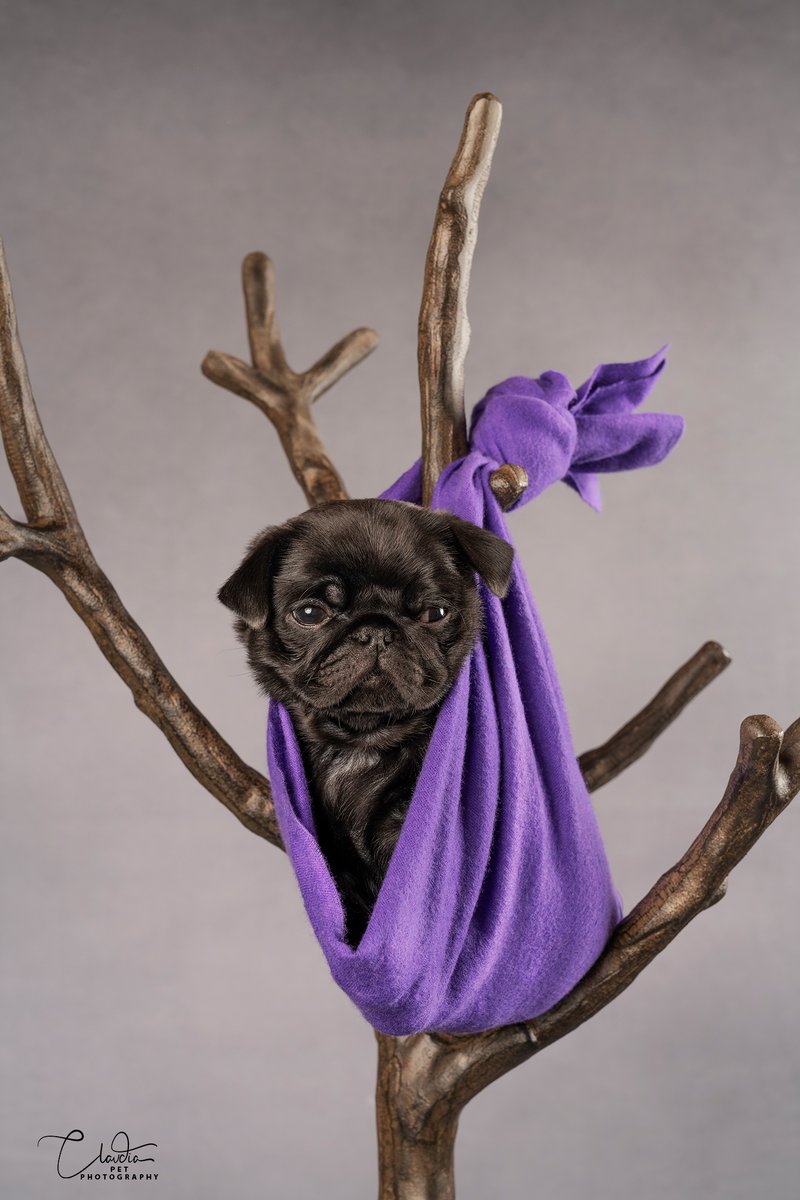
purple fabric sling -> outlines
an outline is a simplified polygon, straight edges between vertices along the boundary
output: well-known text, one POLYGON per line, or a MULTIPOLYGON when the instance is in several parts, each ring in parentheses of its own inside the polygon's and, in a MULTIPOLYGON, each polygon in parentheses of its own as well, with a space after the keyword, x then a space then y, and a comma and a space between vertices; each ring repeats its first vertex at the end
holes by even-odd
MULTIPOLYGON (((501 601, 480 584, 485 617, 485 632, 442 705, 398 842, 364 936, 355 950, 345 942, 343 910, 332 878, 316 841, 309 791, 291 719, 282 705, 271 703, 268 724, 268 760, 278 819, 312 925, 335 979, 376 1029, 396 1035, 428 1030, 473 1032, 534 1017, 560 1000, 597 959, 622 912, 591 805, 576 759, 562 697, 549 650, 521 565, 516 558, 508 597, 501 601)), ((651 465, 663 459, 679 439, 684 424, 679 416, 633 412, 648 394, 665 361, 664 351, 641 362, 600 366, 576 392, 561 373, 511 378, 491 389, 473 411, 469 454, 443 471, 432 502, 511 541, 488 479, 501 462, 522 464, 530 482, 518 504, 525 503, 561 478, 595 509, 600 507, 597 473, 651 465)), ((421 468, 417 462, 382 498, 421 502, 421 468)))

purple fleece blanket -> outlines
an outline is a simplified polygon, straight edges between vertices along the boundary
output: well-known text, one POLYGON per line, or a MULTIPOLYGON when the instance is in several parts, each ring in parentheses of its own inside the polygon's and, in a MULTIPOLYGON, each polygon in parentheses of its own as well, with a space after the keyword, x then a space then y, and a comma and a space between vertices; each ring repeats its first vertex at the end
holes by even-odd
MULTIPOLYGON (((355 950, 345 942, 343 910, 334 883, 317 844, 307 782, 290 717, 279 703, 269 706, 268 759, 278 821, 310 919, 334 977, 374 1028, 397 1035, 427 1030, 474 1032, 536 1016, 562 999, 597 959, 622 913, 594 815, 578 766, 556 673, 522 567, 516 559, 509 594, 502 602, 480 585, 485 617, 484 635, 443 703, 394 854, 363 938, 355 950)), ((443 471, 432 502, 511 541, 489 482, 490 473, 504 461, 524 465, 531 482, 517 504, 524 504, 558 479, 569 483, 591 506, 600 509, 597 473, 651 465, 663 459, 682 434, 679 416, 636 412, 664 365, 664 351, 641 362, 600 366, 576 392, 562 373, 548 372, 537 379, 516 376, 492 388, 473 411, 469 454, 443 471)), ((421 502, 421 470, 418 462, 383 497, 421 502)))

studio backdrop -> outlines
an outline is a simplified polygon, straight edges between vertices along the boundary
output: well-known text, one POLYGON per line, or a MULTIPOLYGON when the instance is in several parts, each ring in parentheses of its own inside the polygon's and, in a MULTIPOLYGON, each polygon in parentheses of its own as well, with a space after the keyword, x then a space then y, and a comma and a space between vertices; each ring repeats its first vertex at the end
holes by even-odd
MULTIPOLYGON (((800 20, 794 3, 557 3, 244 3, 0 2, 0 223, 36 402, 95 555, 183 688, 245 761, 264 772, 266 712, 216 593, 255 532, 306 507, 272 429, 254 407, 210 384, 198 368, 211 347, 247 357, 238 269, 245 253, 264 249, 275 263, 279 321, 290 364, 302 370, 350 329, 369 324, 381 345, 315 406, 324 443, 353 496, 378 496, 420 455, 416 330, 424 259, 438 195, 472 94, 491 90, 504 102, 503 126, 483 204, 469 302, 468 410, 498 380, 556 369, 578 383, 600 362, 631 362, 671 347, 651 407, 685 417, 685 436, 658 469, 606 477, 600 516, 558 486, 506 517, 549 641, 577 751, 602 743, 708 638, 722 642, 734 661, 645 757, 593 799, 613 878, 627 911, 684 852, 724 793, 744 715, 767 712, 786 726, 800 714, 798 245, 800 20)), ((40 1200, 87 1187, 58 1178, 53 1135, 80 1128, 90 1149, 124 1129, 134 1143, 154 1143, 159 1181, 142 1184, 164 1198, 348 1197, 375 1192, 374 1041, 368 1025, 331 978, 286 856, 251 834, 191 778, 47 578, 14 559, 0 565, 0 723, 3 829, 3 1195, 40 1200)), ((625 994, 577 1032, 491 1087, 465 1111, 457 1145, 458 1196, 622 1196, 789 1200, 796 1184, 797 811, 789 810, 734 873, 726 900, 695 921, 625 994)), ((21 519, 12 479, 1 464, 0 505, 21 519)))

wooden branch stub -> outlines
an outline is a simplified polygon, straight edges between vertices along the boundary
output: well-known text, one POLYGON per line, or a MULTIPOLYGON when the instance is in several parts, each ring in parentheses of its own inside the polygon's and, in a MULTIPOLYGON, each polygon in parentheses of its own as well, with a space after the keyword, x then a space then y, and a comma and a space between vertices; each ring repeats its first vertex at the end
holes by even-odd
POLYGON ((349 498, 343 482, 326 452, 312 415, 312 403, 375 348, 379 337, 372 329, 360 328, 345 336, 305 372, 296 374, 288 365, 279 332, 275 309, 274 271, 270 259, 259 251, 245 256, 242 267, 242 279, 252 366, 231 355, 210 351, 204 358, 201 370, 212 382, 250 401, 266 415, 276 429, 290 466, 310 505, 349 498))
POLYGON ((242 282, 244 295, 248 338, 253 366, 267 375, 273 372, 280 378, 288 377, 290 373, 283 349, 278 327, 275 306, 274 266, 268 256, 259 252, 252 252, 245 257, 242 264, 242 282))
POLYGON ((459 145, 442 189, 426 259, 422 299, 418 329, 418 362, 421 404, 423 476, 423 503, 429 505, 435 485, 443 468, 467 451, 464 409, 464 364, 471 336, 467 312, 467 297, 481 198, 490 173, 492 158, 500 127, 503 108, 497 98, 489 93, 476 95, 468 108, 459 145))
POLYGON ((524 468, 517 464, 504 464, 490 474, 490 486, 495 497, 504 510, 508 510, 522 495, 529 482, 528 474, 524 468))

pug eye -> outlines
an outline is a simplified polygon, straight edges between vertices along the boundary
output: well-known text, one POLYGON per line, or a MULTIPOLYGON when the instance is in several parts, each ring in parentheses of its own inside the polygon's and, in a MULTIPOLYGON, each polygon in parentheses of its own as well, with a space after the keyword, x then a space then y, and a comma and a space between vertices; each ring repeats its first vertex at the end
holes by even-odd
POLYGON ((317 603, 308 602, 297 606, 291 611, 291 615, 296 622, 301 625, 307 627, 320 625, 327 620, 329 614, 328 609, 317 603))
POLYGON ((438 623, 446 619, 449 614, 449 609, 442 605, 436 605, 423 609, 417 618, 419 622, 429 624, 438 623))

